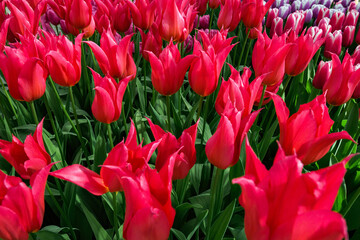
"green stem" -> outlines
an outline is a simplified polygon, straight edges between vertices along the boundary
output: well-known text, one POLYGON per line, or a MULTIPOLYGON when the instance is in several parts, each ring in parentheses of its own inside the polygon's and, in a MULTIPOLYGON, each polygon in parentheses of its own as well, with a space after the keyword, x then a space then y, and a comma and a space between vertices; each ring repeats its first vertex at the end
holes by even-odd
MULTIPOLYGON (((89 95, 90 93, 90 99, 94 99, 92 97, 92 90, 91 82, 90 82, 86 66, 88 66, 87 62, 86 64, 86 59, 85 55, 84 46, 85 43, 81 43, 82 59, 83 64, 82 65, 83 69, 82 70, 82 74, 86 75, 85 76, 85 90, 87 86, 87 90, 89 95)), ((87 95, 83 95, 86 96, 88 96, 87 95)))
POLYGON ((5 117, 4 118, 5 129, 7 125, 7 128, 11 131, 6 131, 8 139, 8 140, 12 139, 13 129, 10 127, 9 122, 10 122, 8 118, 8 116, 5 112, 3 107, 1 103, 0 104, 0 111, 4 114, 1 114, 5 117))
POLYGON ((50 84, 61 107, 66 117, 71 125, 77 136, 81 144, 81 146, 84 152, 88 166, 90 166, 90 164, 88 156, 88 152, 86 148, 82 139, 82 137, 76 127, 66 109, 63 103, 62 102, 57 90, 54 83, 50 77, 50 84))
POLYGON ((76 126, 81 137, 82 137, 81 131, 78 119, 78 116, 77 115, 75 102, 73 94, 72 88, 70 85, 69 90, 69 92, 72 105, 73 112, 76 124, 76 126))
MULTIPOLYGON (((128 130, 126 120, 125 111, 121 111, 123 112, 121 114, 123 118, 123 122, 125 130, 125 135, 129 134, 128 133, 128 130)), ((124 109, 123 107, 122 109, 124 109)))
MULTIPOLYGON (((232 63, 235 64, 237 54, 237 50, 240 42, 237 42, 236 46, 235 44, 234 54, 232 59, 232 63)), ((242 22, 240 22, 240 24, 238 26, 238 30, 236 36, 239 36, 241 31, 242 26, 242 22)))
POLYGON ((5 94, 8 100, 13 113, 15 117, 15 119, 18 119, 17 114, 13 105, 13 102, 6 89, 2 79, 0 77, 0 81, 5 94))
POLYGON ((211 185, 210 194, 210 206, 209 213, 207 218, 206 231, 206 238, 204 239, 210 239, 210 234, 213 217, 220 211, 222 203, 223 198, 222 194, 223 188, 223 180, 224 170, 215 167, 215 177, 211 185))
POLYGON ((250 39, 249 46, 248 46, 246 51, 244 63, 242 64, 246 65, 249 53, 249 51, 252 47, 253 39, 250 39))
POLYGON ((54 121, 49 105, 47 97, 45 92, 45 96, 43 97, 46 109, 48 113, 51 125, 53 129, 55 136, 56 141, 58 145, 59 150, 60 152, 63 165, 63 166, 67 166, 67 163, 66 163, 63 151, 63 147, 62 149, 61 144, 58 132, 55 125, 54 121))
POLYGON ((205 119, 207 118, 209 103, 210 102, 209 97, 205 99, 205 106, 203 118, 203 125, 202 132, 201 145, 203 144, 205 137, 205 133, 206 121, 205 119))
POLYGON ((243 45, 242 50, 240 56, 238 60, 238 64, 236 66, 238 67, 241 63, 241 62, 243 55, 245 49, 249 34, 250 34, 250 30, 249 30, 246 35, 243 45))
POLYGON ((170 96, 166 96, 166 100, 167 112, 167 127, 169 132, 171 132, 171 128, 170 115, 171 115, 170 108, 170 96))
POLYGON ((184 201, 185 195, 189 185, 189 172, 186 177, 183 179, 178 179, 176 182, 176 191, 178 196, 179 204, 182 204, 184 201))
POLYGON ((32 100, 31 102, 29 102, 31 110, 34 120, 37 126, 39 123, 39 122, 36 112, 35 108, 34 103, 32 100))
POLYGON ((115 235, 118 240, 120 239, 118 230, 117 215, 117 207, 116 192, 114 192, 112 193, 113 199, 113 209, 114 225, 113 230, 115 235))
POLYGON ((212 9, 210 18, 209 27, 209 35, 212 28, 212 22, 215 9, 212 9))
POLYGON ((292 77, 293 76, 287 75, 287 77, 286 77, 284 82, 283 83, 283 87, 281 91, 280 91, 278 95, 281 96, 285 93, 286 88, 287 88, 292 77))
POLYGON ((60 214, 60 216, 64 216, 64 220, 65 220, 70 229, 71 235, 72 235, 72 239, 74 239, 76 240, 76 236, 71 224, 71 223, 68 217, 63 210, 55 198, 48 184, 46 184, 46 189, 50 195, 51 198, 55 206, 59 212, 60 214))
POLYGON ((201 95, 199 101, 198 106, 198 110, 196 119, 199 119, 201 113, 204 97, 202 96, 201 95))
POLYGON ((143 61, 143 70, 144 84, 143 82, 144 86, 144 95, 145 103, 145 107, 146 109, 147 99, 147 91, 146 76, 146 66, 147 68, 146 64, 146 60, 144 58, 143 61))
POLYGON ((267 86, 268 85, 264 85, 263 88, 261 97, 258 107, 259 110, 262 106, 265 94, 267 86))
POLYGON ((111 124, 106 124, 107 126, 108 135, 110 142, 110 146, 112 150, 114 147, 114 145, 112 137, 111 124))

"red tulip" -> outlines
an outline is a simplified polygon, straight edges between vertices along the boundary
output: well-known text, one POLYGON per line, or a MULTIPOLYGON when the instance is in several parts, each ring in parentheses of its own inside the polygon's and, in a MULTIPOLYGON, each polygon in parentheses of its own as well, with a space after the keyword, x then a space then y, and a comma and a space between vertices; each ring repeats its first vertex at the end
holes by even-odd
POLYGON ((301 105, 299 111, 289 118, 289 111, 281 97, 274 94, 272 96, 278 118, 280 129, 280 144, 286 155, 291 155, 296 154, 301 161, 305 165, 312 163, 319 160, 327 153, 334 142, 340 139, 346 139, 354 141, 346 131, 328 134, 333 123, 329 115, 324 94, 317 97, 312 101, 306 104, 301 105))
POLYGON ((330 61, 327 62, 321 61, 318 66, 317 70, 313 79, 313 86, 318 89, 322 89, 327 79, 329 79, 330 76, 332 71, 332 62, 330 61))
POLYGON ((53 81, 60 85, 66 87, 74 86, 76 84, 80 81, 81 73, 81 43, 83 34, 78 35, 75 40, 75 46, 65 35, 57 36, 50 34, 46 34, 47 41, 49 42, 51 49, 45 58, 45 62, 53 81))
POLYGON ((42 43, 33 36, 28 39, 23 38, 22 44, 15 44, 16 47, 9 47, 5 46, 5 54, 0 52, 0 68, 3 73, 9 89, 11 96, 17 100, 30 102, 39 98, 44 94, 46 87, 46 79, 48 75, 48 71, 42 61, 43 55, 42 43))
POLYGON ((157 7, 157 1, 155 0, 137 0, 133 3, 132 1, 128 0, 126 0, 126 2, 130 8, 134 25, 139 28, 143 30, 145 30, 149 29, 154 21, 155 11, 157 7))
POLYGON ((275 0, 269 0, 264 6, 264 1, 260 0, 243 0, 241 4, 241 19, 246 27, 251 28, 257 27, 262 21, 268 10, 275 0))
POLYGON ((317 37, 319 38, 315 39, 308 33, 303 32, 299 38, 296 33, 297 32, 291 31, 287 40, 287 42, 292 44, 288 53, 285 60, 285 73, 291 76, 295 76, 303 72, 306 68, 313 57, 325 40, 325 38, 317 37))
POLYGON ((331 58, 331 53, 338 55, 340 55, 341 51, 342 41, 342 34, 341 30, 337 30, 332 33, 329 32, 327 36, 326 37, 324 51, 324 56, 327 58, 331 58))
POLYGON ((242 77, 236 69, 229 64, 231 70, 231 74, 227 82, 223 79, 215 104, 215 108, 218 114, 220 115, 224 112, 226 105, 229 101, 234 105, 237 110, 242 111, 243 117, 248 116, 251 112, 256 99, 257 94, 261 86, 262 81, 264 77, 258 77, 249 84, 249 79, 252 74, 250 68, 244 67, 242 77))
POLYGON ((222 3, 217 23, 218 28, 221 29, 228 29, 230 32, 235 30, 236 28, 239 24, 241 17, 241 1, 239 0, 225 0, 223 5, 222 3))
POLYGON ((346 52, 342 63, 337 55, 332 54, 332 70, 329 78, 324 81, 325 83, 323 87, 323 92, 327 91, 326 97, 326 101, 330 104, 337 106, 346 103, 351 97, 353 93, 355 88, 360 81, 360 70, 354 63, 356 59, 350 57, 350 55, 346 52))
POLYGON ((274 18, 271 26, 270 32, 270 36, 272 39, 275 34, 278 36, 281 36, 283 33, 283 19, 279 17, 275 17, 277 18, 274 18))
POLYGON ((330 12, 329 8, 323 7, 324 8, 320 8, 317 18, 315 22, 316 25, 318 25, 320 21, 324 18, 328 18, 330 16, 330 12))
POLYGON ((183 83, 186 72, 195 57, 194 55, 189 55, 181 59, 181 56, 177 46, 170 42, 168 46, 160 53, 158 58, 153 52, 148 52, 150 62, 152 70, 151 79, 154 87, 156 91, 163 95, 167 96, 171 95, 175 93, 179 90, 183 83))
POLYGON ((26 138, 24 143, 14 136, 13 137, 11 142, 0 140, 0 154, 12 165, 22 178, 29 179, 35 173, 46 166, 51 163, 51 159, 44 146, 42 135, 43 125, 43 119, 38 125, 35 131, 33 136, 29 135, 26 138))
POLYGON ((273 20, 278 17, 279 17, 279 9, 277 8, 272 8, 270 9, 269 9, 267 18, 266 19, 266 28, 271 28, 271 27, 273 24, 273 20))
POLYGON ((280 146, 274 161, 274 165, 268 171, 255 154, 247 141, 246 148, 246 161, 245 176, 233 180, 233 183, 241 185, 242 191, 239 200, 245 211, 245 233, 248 240, 268 239, 348 239, 346 223, 341 214, 331 211, 331 209, 346 171, 345 164, 348 159, 323 169, 303 174, 302 171, 303 165, 299 159, 295 156, 286 156, 280 146))
POLYGON ((123 79, 118 83, 112 78, 108 76, 103 78, 97 73, 91 69, 93 75, 95 88, 95 97, 91 107, 94 117, 100 122, 108 124, 118 120, 120 116, 122 107, 122 100, 127 86, 132 76, 123 79))
POLYGON ((193 5, 189 5, 187 6, 183 4, 179 7, 177 5, 176 0, 168 0, 163 2, 162 6, 163 12, 162 10, 159 26, 159 32, 164 40, 168 41, 172 40, 178 42, 183 42, 191 32, 196 15, 197 12, 194 9, 193 5))
POLYGON ((357 24, 358 19, 359 15, 359 12, 356 10, 355 9, 348 11, 348 12, 345 18, 343 25, 343 29, 347 26, 356 26, 357 24))
POLYGON ((254 47, 252 57, 252 64, 255 72, 255 76, 257 77, 263 74, 268 73, 265 77, 263 81, 263 85, 274 85, 282 81, 284 75, 285 69, 285 60, 288 53, 291 45, 286 43, 287 34, 283 34, 282 36, 278 36, 274 35, 272 39, 269 38, 265 30, 263 34, 259 34, 258 39, 254 47))
POLYGON ((212 9, 217 9, 222 1, 223 2, 225 1, 223 0, 209 0, 209 7, 212 9))
POLYGON ((149 61, 149 56, 148 52, 152 52, 154 55, 158 57, 162 51, 162 39, 159 33, 158 27, 156 23, 154 23, 151 27, 149 31, 145 34, 141 29, 139 30, 141 35, 142 40, 141 45, 141 52, 143 57, 148 61, 149 61))
POLYGON ((332 27, 332 31, 339 30, 343 29, 342 28, 345 17, 345 14, 341 11, 335 11, 332 15, 330 19, 330 24, 332 27))
POLYGON ((118 44, 111 30, 103 31, 100 41, 100 47, 92 41, 85 41, 90 47, 94 53, 95 56, 104 75, 109 75, 114 78, 122 79, 128 76, 132 76, 132 79, 135 78, 136 72, 136 67, 133 59, 131 50, 129 46, 130 46, 132 34, 125 36, 118 44))
POLYGON ((0 25, 0 52, 3 52, 6 41, 7 34, 8 30, 8 26, 9 26, 10 19, 9 18, 7 19, 1 24, 0 25))
POLYGON ((208 35, 204 31, 200 30, 199 32, 201 36, 203 43, 203 49, 200 43, 194 38, 194 55, 199 56, 191 64, 188 76, 190 85, 193 90, 201 96, 207 96, 214 92, 217 86, 218 82, 219 75, 223 65, 229 53, 234 45, 229 45, 234 37, 226 39, 227 31, 218 31, 216 35, 210 39, 208 35))
POLYGON ((66 11, 66 22, 74 27, 78 29, 83 29, 89 26, 91 22, 92 14, 92 9, 91 0, 71 0, 67 2, 66 11))
POLYGON ((245 115, 245 111, 239 111, 229 102, 226 107, 223 113, 221 114, 221 118, 216 131, 212 137, 208 141, 206 145, 205 150, 207 157, 210 163, 217 167, 221 169, 225 169, 232 166, 236 164, 239 159, 242 142, 251 127, 257 116, 260 110, 255 111, 249 115, 245 115))
POLYGON ((301 12, 293 12, 295 13, 291 13, 288 17, 284 28, 284 32, 290 30, 294 31, 297 36, 302 30, 305 22, 305 14, 301 12))
POLYGON ((158 147, 158 152, 155 167, 159 172, 164 166, 167 167, 166 163, 168 159, 174 152, 178 153, 175 158, 173 174, 172 178, 173 180, 185 178, 190 170, 194 165, 196 161, 196 156, 195 141, 196 139, 198 122, 189 128, 183 131, 183 132, 179 139, 175 139, 177 138, 169 132, 165 132, 160 126, 153 124, 149 118, 147 118, 152 132, 156 141, 160 140, 160 143, 158 147))
POLYGON ((342 46, 345 47, 351 47, 349 46, 353 43, 354 39, 355 30, 355 26, 346 26, 343 31, 342 38, 342 46))
POLYGON ((114 8, 113 10, 112 8, 112 28, 119 32, 126 32, 129 28, 131 24, 131 20, 130 9, 126 3, 125 0, 120 0, 115 3, 116 4, 114 8))
MULTIPOLYGON (((112 17, 111 12, 115 7, 111 1, 110 0, 106 0, 98 1, 100 0, 95 0, 96 6, 97 8, 95 13, 93 16, 95 23, 96 29, 101 35, 103 31, 105 31, 111 27, 111 19, 112 17)), ((127 6, 125 3, 124 4, 127 6)))
POLYGON ((325 37, 332 31, 332 28, 330 24, 329 25, 330 19, 328 18, 324 18, 319 22, 318 27, 323 31, 322 36, 325 37))
POLYGON ((167 161, 163 168, 158 172, 148 166, 142 171, 138 171, 136 175, 132 176, 126 176, 121 178, 121 184, 123 185, 126 202, 126 208, 125 219, 123 229, 123 235, 125 239, 132 240, 144 239, 155 240, 164 240, 168 239, 175 215, 175 211, 171 204, 172 176, 176 155, 179 153, 175 152, 167 161))
POLYGON ((147 164, 152 154, 155 150, 159 143, 160 142, 153 142, 143 147, 137 144, 135 127, 132 121, 126 142, 121 142, 112 149, 108 155, 100 171, 100 175, 79 164, 74 164, 53 172, 50 175, 73 183, 87 190, 94 195, 101 195, 107 192, 113 192, 122 191, 123 189, 120 179, 127 176, 134 177, 137 170, 150 167, 147 164))
POLYGON ((27 240, 29 236, 28 233, 36 232, 40 229, 42 224, 45 210, 44 197, 45 188, 47 179, 50 169, 54 163, 53 163, 40 170, 40 171, 32 177, 31 184, 32 188, 27 187, 19 178, 8 176, 2 173, 0 175, 0 191, 3 195, 3 199, 0 202, 0 238, 8 240, 27 240))

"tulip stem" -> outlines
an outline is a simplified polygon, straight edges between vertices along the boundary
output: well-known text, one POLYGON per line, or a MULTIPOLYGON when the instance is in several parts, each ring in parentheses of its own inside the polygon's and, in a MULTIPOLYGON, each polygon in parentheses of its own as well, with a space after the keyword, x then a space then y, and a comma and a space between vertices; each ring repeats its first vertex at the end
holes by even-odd
POLYGON ((110 146, 112 150, 114 147, 114 145, 112 137, 111 124, 106 124, 107 126, 108 134, 110 142, 110 146))
POLYGON ((10 130, 8 131, 6 131, 8 139, 9 141, 12 137, 13 129, 9 126, 9 122, 10 122, 8 118, 8 116, 5 112, 3 107, 1 103, 0 104, 0 110, 2 113, 3 116, 4 114, 4 120, 5 130, 6 128, 10 130))
POLYGON ((253 39, 250 39, 249 46, 248 46, 246 51, 244 63, 242 64, 246 65, 249 53, 250 48, 252 48, 253 39))
POLYGON ((67 166, 67 163, 66 163, 63 151, 63 147, 62 149, 61 144, 58 132, 55 125, 54 121, 49 105, 46 94, 45 92, 44 100, 45 106, 49 116, 50 122, 52 126, 55 136, 56 141, 58 145, 59 150, 60 152, 63 165, 63 166, 67 166))
POLYGON ((144 86, 144 95, 145 103, 145 107, 146 109, 147 99, 147 91, 146 76, 146 61, 147 60, 143 59, 143 67, 142 72, 143 70, 144 84, 143 82, 144 86))
POLYGON ((113 199, 113 210, 114 216, 113 214, 114 220, 114 228, 113 226, 114 234, 115 234, 117 239, 119 240, 120 239, 118 230, 117 215, 117 201, 116 196, 117 198, 116 194, 117 196, 116 192, 114 192, 112 193, 113 199))
POLYGON ((176 190, 179 202, 179 204, 182 204, 184 202, 185 194, 188 188, 189 184, 189 172, 184 179, 178 179, 176 182, 176 190))
POLYGON ((29 102, 29 103, 33 117, 36 124, 37 126, 39 123, 39 122, 36 112, 34 104, 34 102, 33 101, 29 102))
POLYGON ((210 36, 210 32, 212 28, 212 22, 215 9, 212 9, 209 23, 209 34, 210 36))
MULTIPOLYGON (((125 130, 125 136, 128 132, 128 130, 126 120, 125 111, 121 111, 123 112, 121 114, 123 118, 123 122, 125 130)), ((124 109, 123 107, 122 109, 124 109)), ((124 104, 125 106, 125 103, 124 104)))
POLYGON ((17 114, 13 105, 13 102, 7 91, 3 82, 2 78, 0 78, 0 81, 5 94, 8 100, 13 113, 16 119, 18 119, 18 118, 17 114))
POLYGON ((283 87, 281 91, 280 91, 278 95, 281 96, 285 93, 286 89, 287 88, 292 77, 293 76, 287 75, 287 77, 286 77, 284 82, 283 83, 283 87))
POLYGON ((203 125, 202 132, 201 145, 203 144, 205 137, 206 119, 205 121, 206 117, 207 118, 209 103, 210 102, 209 97, 205 99, 205 106, 203 118, 203 125))
POLYGON ((85 146, 81 136, 78 130, 74 124, 67 111, 59 95, 54 83, 50 77, 50 81, 49 81, 57 99, 65 115, 75 132, 80 142, 82 148, 84 152, 87 164, 90 166, 90 164, 88 156, 88 152, 85 146))
POLYGON ((250 30, 249 30, 246 35, 243 45, 241 53, 239 58, 238 61, 237 68, 241 63, 241 62, 243 55, 245 49, 249 34, 250 34, 250 30))
POLYGON ((76 124, 76 126, 81 137, 82 137, 82 136, 79 124, 77 113, 76 111, 76 107, 73 94, 72 88, 70 85, 69 90, 69 92, 72 105, 73 112, 76 124))
POLYGON ((204 97, 202 96, 201 95, 198 103, 198 110, 196 119, 199 119, 201 113, 204 97))
POLYGON ((215 167, 214 172, 215 170, 215 177, 212 182, 210 192, 210 206, 209 213, 207 218, 206 231, 206 240, 210 239, 210 234, 213 217, 214 216, 220 211, 222 204, 223 197, 222 193, 223 189, 223 180, 224 170, 219 168, 215 167))
POLYGON ((46 182, 46 189, 48 192, 55 206, 59 212, 60 214, 60 216, 64 216, 64 220, 65 220, 70 229, 71 235, 72 235, 72 239, 76 240, 76 236, 71 224, 71 223, 68 217, 63 210, 55 198, 50 188, 46 182))
POLYGON ((170 117, 171 112, 170 111, 170 96, 166 96, 166 100, 167 112, 167 127, 169 132, 171 132, 171 128, 170 117))
POLYGON ((258 107, 259 110, 262 106, 265 94, 267 86, 268 85, 264 85, 263 88, 261 97, 258 107))

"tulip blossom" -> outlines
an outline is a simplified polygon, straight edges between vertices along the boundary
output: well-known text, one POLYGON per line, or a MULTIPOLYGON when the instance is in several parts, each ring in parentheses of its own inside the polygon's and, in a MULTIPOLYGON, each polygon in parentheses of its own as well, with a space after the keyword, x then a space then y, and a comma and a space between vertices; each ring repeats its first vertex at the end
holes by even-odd
POLYGON ((147 118, 152 132, 156 141, 160 140, 160 143, 158 147, 158 152, 155 167, 159 172, 165 166, 168 159, 173 153, 177 152, 175 159, 173 174, 172 178, 173 180, 185 178, 190 170, 194 165, 196 161, 196 154, 195 143, 197 132, 198 122, 189 128, 183 131, 183 132, 179 139, 169 132, 165 132, 161 127, 152 123, 150 119, 147 118))
POLYGON ((226 0, 209 0, 209 7, 212 9, 217 9, 221 3, 225 1, 226 0))
POLYGON ((312 101, 306 104, 301 105, 299 111, 289 118, 289 110, 280 96, 273 94, 272 98, 274 102, 275 108, 278 118, 280 129, 280 137, 279 142, 286 155, 291 155, 296 154, 301 161, 305 165, 315 162, 322 158, 329 150, 332 145, 336 140, 345 139, 354 141, 346 131, 328 134, 334 122, 330 118, 326 104, 326 100, 324 94, 317 97, 312 101))
POLYGON ((197 13, 192 5, 187 6, 183 3, 179 8, 177 5, 176 0, 168 0, 162 2, 162 6, 163 12, 162 10, 159 26, 159 33, 164 40, 168 41, 172 40, 176 42, 181 42, 185 41, 185 40, 192 30, 194 21, 197 13))
POLYGON ((343 29, 342 28, 345 17, 345 15, 344 13, 340 11, 337 11, 333 13, 330 19, 330 24, 332 27, 332 31, 339 30, 343 29))
POLYGON ((29 237, 29 233, 37 232, 42 226, 45 209, 44 196, 46 183, 49 172, 53 164, 50 164, 39 171, 32 179, 30 188, 18 178, 6 175, 0 171, 0 239, 23 240, 27 240, 29 237))
POLYGON ((280 36, 274 35, 272 39, 269 38, 265 30, 264 33, 258 35, 258 39, 254 47, 252 57, 252 63, 255 73, 255 77, 268 73, 265 77, 263 81, 263 85, 274 85, 282 81, 285 71, 285 60, 288 53, 291 45, 286 43, 287 33, 280 36))
POLYGON ((53 80, 58 84, 62 86, 67 87, 73 86, 80 81, 81 73, 81 42, 83 34, 78 35, 75 40, 75 45, 64 35, 57 36, 50 34, 46 34, 47 40, 49 43, 51 49, 45 58, 45 63, 53 80))
POLYGON ((201 96, 207 96, 214 92, 217 86, 218 82, 219 75, 223 65, 229 53, 234 45, 230 45, 233 38, 226 38, 227 31, 216 32, 218 33, 210 39, 208 35, 204 31, 200 30, 199 32, 201 36, 203 43, 203 49, 199 42, 194 38, 194 55, 199 56, 191 64, 188 76, 190 85, 195 92, 201 96))
POLYGON ((270 36, 272 39, 275 34, 278 36, 281 36, 283 33, 283 19, 279 17, 275 17, 277 18, 274 18, 271 26, 270 32, 270 36))
POLYGON ((194 55, 189 55, 181 59, 181 56, 177 46, 170 42, 168 46, 160 53, 158 58, 153 52, 147 52, 148 54, 152 70, 151 79, 154 87, 156 91, 163 95, 167 96, 172 95, 179 90, 183 83, 186 72, 195 57, 194 55))
POLYGON ((94 195, 101 195, 110 192, 115 192, 122 191, 123 189, 120 179, 125 176, 134 176, 137 170, 146 168, 149 160, 159 143, 160 142, 154 142, 142 147, 142 145, 137 145, 136 132, 135 127, 133 122, 131 122, 131 126, 125 143, 122 141, 110 151, 100 170, 100 175, 79 164, 74 164, 53 172, 50 175, 73 183, 87 190, 94 195))
POLYGON ((284 32, 290 30, 294 31, 297 36, 302 30, 305 22, 305 17, 304 13, 300 12, 293 12, 295 13, 291 13, 288 17, 284 28, 284 32))
POLYGON ((92 9, 91 0, 69 0, 68 2, 67 0, 66 13, 66 22, 75 28, 79 29, 83 29, 89 26, 91 22, 92 16, 92 9))
POLYGON ((353 93, 355 88, 360 81, 360 71, 359 64, 355 65, 355 58, 351 58, 349 54, 346 52, 342 63, 337 55, 333 54, 331 55, 332 61, 331 73, 329 77, 322 82, 324 82, 323 91, 327 91, 326 97, 326 101, 330 104, 338 106, 347 102, 351 97, 353 93))
POLYGON ((266 28, 271 28, 272 24, 273 24, 273 20, 278 17, 279 17, 279 9, 277 8, 271 8, 270 10, 269 8, 268 14, 266 20, 266 28))
POLYGON ((42 60, 44 52, 44 45, 33 36, 29 36, 29 39, 22 38, 22 44, 14 44, 15 47, 11 47, 5 46, 5 54, 1 52, 0 55, 0 68, 3 73, 11 95, 16 100, 29 102, 40 98, 44 94, 46 87, 46 81, 48 74, 48 72, 42 60))
POLYGON ((8 29, 10 19, 6 19, 0 26, 0 52, 3 52, 6 41, 6 40, 8 29))
POLYGON ((252 125, 260 111, 258 110, 254 112, 249 115, 246 115, 244 110, 237 110, 230 101, 226 106, 221 116, 220 121, 214 134, 207 142, 205 149, 206 154, 209 161, 211 163, 215 166, 221 169, 225 169, 234 165, 239 161, 240 153, 242 142, 252 125))
POLYGON ((270 7, 274 2, 276 0, 269 0, 264 6, 264 1, 262 0, 243 0, 241 3, 241 19, 246 27, 249 28, 253 28, 259 26, 270 7))
POLYGON ((359 16, 359 12, 356 10, 350 10, 347 14, 344 21, 343 25, 343 29, 347 26, 356 26, 357 24, 357 23, 359 16))
POLYGON ((235 30, 237 26, 238 26, 241 19, 241 1, 239 0, 225 0, 221 7, 217 23, 218 28, 221 29, 228 29, 230 32, 235 30))
POLYGON ((269 171, 266 168, 257 157, 247 141, 246 148, 246 159, 245 176, 239 178, 233 179, 233 183, 241 186, 242 192, 239 198, 239 203, 244 207, 245 213, 245 217, 244 221, 246 238, 250 240, 267 239, 335 239, 340 240, 344 238, 348 239, 347 227, 344 219, 339 213, 331 211, 332 206, 334 202, 346 171, 345 164, 348 159, 323 169, 303 174, 302 171, 303 165, 299 159, 295 156, 285 156, 284 151, 280 147, 275 157, 274 164, 269 171))
POLYGON ((329 79, 330 76, 332 71, 332 62, 330 61, 327 62, 321 61, 318 66, 317 70, 313 79, 313 86, 318 89, 322 89, 324 85, 326 80, 329 79))
POLYGON ((308 32, 306 35, 304 31, 299 37, 294 31, 291 31, 287 40, 287 44, 288 43, 292 44, 288 53, 285 60, 285 73, 291 76, 295 76, 303 72, 306 68, 313 57, 323 43, 324 43, 325 39, 320 37, 315 40, 308 32))
POLYGON ((141 45, 141 53, 145 60, 149 61, 149 56, 148 52, 152 52, 154 55, 158 57, 162 51, 162 39, 159 33, 158 27, 156 23, 154 23, 151 27, 149 31, 145 34, 141 29, 139 30, 141 35, 142 40, 141 45))
POLYGON ((246 67, 243 69, 243 73, 240 77, 240 73, 233 67, 230 64, 231 74, 227 82, 223 79, 215 104, 215 108, 218 114, 220 115, 224 112, 226 105, 229 101, 239 110, 243 110, 243 117, 248 116, 251 112, 263 79, 263 77, 258 77, 249 84, 249 79, 252 73, 250 69, 246 67))
POLYGON ((42 134, 43 126, 43 119, 38 125, 35 131, 33 136, 29 135, 26 138, 23 144, 17 137, 13 136, 12 139, 12 143, 4 140, 0 140, 0 153, 15 169, 20 176, 24 179, 29 179, 34 173, 48 165, 51 161, 50 155, 46 151, 44 146, 42 134))
MULTIPOLYGON (((95 1, 97 8, 93 16, 95 23, 96 29, 100 34, 110 28, 111 24, 111 10, 115 9, 111 1, 109 0, 102 0, 104 1, 95 0, 95 1)), ((127 6, 125 3, 124 4, 127 6)), ((129 25, 130 27, 130 22, 129 25)))
POLYGON ((318 25, 321 20, 322 19, 330 16, 330 12, 329 8, 324 7, 320 9, 316 19, 315 24, 318 25))
POLYGON ((91 107, 94 117, 100 122, 108 124, 118 120, 120 116, 122 107, 122 100, 127 86, 132 76, 128 76, 127 78, 123 79, 118 83, 111 77, 109 76, 103 78, 97 73, 91 69, 93 75, 95 88, 95 97, 91 107))
POLYGON ((164 240, 168 239, 175 216, 175 211, 171 204, 172 178, 175 159, 178 153, 174 153, 166 162, 165 166, 158 172, 148 166, 142 171, 138 171, 135 176, 126 176, 121 178, 121 184, 123 185, 126 203, 125 218, 123 228, 123 235, 125 239, 132 240, 144 239, 155 240, 164 240))
POLYGON ((142 29, 142 30, 146 30, 150 28, 154 21, 155 13, 155 11, 157 7, 157 1, 155 0, 136 0, 135 2, 129 1, 131 0, 126 0, 126 5, 127 3, 130 8, 130 10, 132 15, 132 19, 135 26, 142 29))
POLYGON ((355 30, 355 26, 346 26, 343 31, 342 38, 342 46, 347 47, 351 47, 349 46, 353 43, 354 39, 355 30))
POLYGON ((125 0, 118 0, 120 1, 115 1, 115 5, 113 9, 109 10, 112 11, 112 28, 119 32, 126 32, 129 28, 131 24, 131 20, 130 9, 126 3, 125 0))
POLYGON ((130 46, 132 34, 126 36, 117 43, 114 36, 111 31, 112 30, 108 30, 103 32, 101 36, 100 43, 100 47, 92 41, 84 41, 89 45, 93 52, 95 56, 104 75, 109 75, 114 78, 122 79, 128 76, 132 76, 132 79, 135 78, 136 72, 136 67, 133 59, 131 50, 130 46))
POLYGON ((324 51, 324 56, 327 58, 331 58, 331 53, 338 55, 340 55, 341 51, 342 41, 342 34, 341 30, 337 30, 332 33, 328 33, 328 34, 326 37, 324 51))

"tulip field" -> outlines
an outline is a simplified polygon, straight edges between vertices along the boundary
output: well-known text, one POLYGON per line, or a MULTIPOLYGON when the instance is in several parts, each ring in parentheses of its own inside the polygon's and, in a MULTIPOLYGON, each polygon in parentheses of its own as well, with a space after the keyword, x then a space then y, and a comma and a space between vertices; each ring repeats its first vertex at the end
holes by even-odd
POLYGON ((358 145, 360 134, 360 26, 358 0, 83 0, 0 0, 0 240, 167 240, 231 240, 360 240, 360 149, 358 145))

